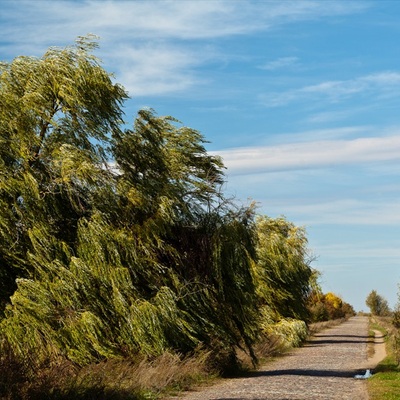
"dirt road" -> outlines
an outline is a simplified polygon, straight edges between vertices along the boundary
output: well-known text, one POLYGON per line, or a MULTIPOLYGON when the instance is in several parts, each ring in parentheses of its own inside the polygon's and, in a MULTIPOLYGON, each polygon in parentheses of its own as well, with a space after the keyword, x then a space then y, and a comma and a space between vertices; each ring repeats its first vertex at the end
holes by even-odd
POLYGON ((286 356, 267 363, 259 370, 251 374, 247 377, 225 380, 214 386, 187 393, 181 396, 178 400, 323 400, 339 399, 354 400, 367 400, 366 383, 364 379, 354 379, 355 375, 364 374, 366 369, 373 367, 367 359, 368 317, 355 317, 340 325, 323 331, 317 334, 304 347, 294 350, 286 356))

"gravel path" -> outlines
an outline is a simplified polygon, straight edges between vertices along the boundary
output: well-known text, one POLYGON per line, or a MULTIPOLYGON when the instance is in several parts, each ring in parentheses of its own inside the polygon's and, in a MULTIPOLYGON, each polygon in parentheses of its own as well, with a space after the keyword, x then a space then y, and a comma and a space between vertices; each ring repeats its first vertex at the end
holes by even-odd
POLYGON ((340 399, 353 400, 368 400, 365 380, 353 378, 357 374, 363 374, 368 366, 367 355, 368 317, 355 317, 340 325, 323 331, 314 336, 304 347, 294 350, 284 357, 269 362, 257 371, 246 377, 225 380, 211 387, 204 388, 198 391, 189 392, 182 395, 179 400, 316 400, 340 399))

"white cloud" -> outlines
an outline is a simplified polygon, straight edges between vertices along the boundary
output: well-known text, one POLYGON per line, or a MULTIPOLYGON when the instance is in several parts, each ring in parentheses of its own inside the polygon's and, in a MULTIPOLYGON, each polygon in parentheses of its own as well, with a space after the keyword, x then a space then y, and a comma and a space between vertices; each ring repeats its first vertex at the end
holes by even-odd
POLYGON ((143 96, 162 95, 166 93, 179 92, 187 89, 192 86, 204 83, 205 79, 196 74, 195 69, 207 59, 207 55, 205 51, 202 58, 198 58, 194 55, 194 51, 185 50, 179 47, 170 45, 166 47, 161 44, 155 44, 149 45, 128 45, 124 44, 108 50, 107 58, 115 60, 115 65, 118 70, 118 81, 122 82, 131 95, 136 97, 143 96))
POLYGON ((375 132, 376 128, 370 126, 364 125, 366 126, 347 126, 331 128, 308 130, 310 131, 303 131, 295 133, 284 133, 274 136, 275 141, 279 140, 280 144, 287 143, 293 143, 309 142, 318 141, 318 142, 337 139, 347 138, 351 138, 363 136, 367 136, 375 132))
MULTIPOLYGON (((392 177, 398 174, 400 155, 400 136, 395 129, 388 129, 392 136, 350 139, 352 140, 327 140, 251 148, 239 148, 218 152, 222 157, 227 168, 228 190, 238 197, 249 196, 259 203, 260 212, 272 216, 285 215, 298 225, 313 226, 335 225, 340 226, 400 226, 400 204, 398 200, 400 193, 400 184, 393 183, 392 177)), ((341 133, 353 133, 348 128, 341 133)))
POLYGON ((129 33, 138 34, 140 38, 154 38, 195 39, 212 38, 251 33, 261 30, 269 29, 280 23, 350 14, 359 12, 369 7, 367 3, 362 4, 356 1, 349 1, 344 4, 340 1, 332 1, 322 4, 318 0, 288 1, 283 2, 279 0, 270 1, 266 4, 258 1, 236 1, 192 0, 178 1, 174 0, 122 1, 100 1, 96 0, 82 1, 59 1, 51 3, 45 0, 21 0, 6 13, 5 17, 22 17, 28 26, 45 29, 45 25, 62 23, 67 28, 96 28, 100 30, 118 34, 122 31, 129 33), (42 19, 32 19, 31 16, 42 14, 42 19))
MULTIPOLYGON (((370 242, 369 241, 362 243, 338 243, 323 245, 318 245, 318 253, 324 255, 324 258, 343 258, 345 254, 347 262, 348 260, 351 265, 352 259, 358 259, 356 258, 367 259, 395 259, 400 260, 400 248, 397 246, 391 246, 383 243, 378 247, 376 246, 376 242, 370 242)), ((376 264, 376 268, 382 269, 383 265, 376 264)))
POLYGON ((327 81, 312 85, 305 86, 298 89, 289 90, 278 93, 268 93, 260 96, 260 100, 263 105, 267 107, 275 107, 284 106, 295 101, 314 100, 318 100, 322 98, 330 102, 338 102, 361 93, 368 93, 376 95, 374 96, 391 94, 397 96, 399 92, 400 80, 400 72, 394 71, 384 71, 381 72, 347 80, 327 81))
POLYGON ((333 1, 323 4, 316 0, 290 1, 270 1, 266 4, 258 1, 236 1, 192 0, 178 1, 174 0, 124 1, 101 1, 97 0, 77 1, 64 1, 50 2, 46 0, 20 0, 16 2, 10 2, 2 11, 4 24, 1 36, 6 37, 11 33, 15 41, 26 42, 26 35, 29 31, 29 42, 36 41, 45 43, 67 37, 71 34, 75 35, 78 28, 81 34, 94 30, 96 34, 117 36, 121 40, 167 38, 187 40, 213 38, 252 33, 268 29, 280 23, 350 14, 362 11, 369 6, 365 3, 333 1), (17 20, 24 30, 14 27, 17 20))
POLYGON ((296 65, 299 58, 295 57, 282 57, 277 59, 276 60, 270 61, 259 67, 261 69, 269 70, 270 71, 292 66, 296 65))
MULTIPOLYGON (((267 3, 255 1, 178 1, 174 0, 156 1, 63 1, 51 2, 43 0, 20 0, 16 2, 7 2, 7 7, 2 7, 0 39, 0 51, 2 59, 9 59, 21 54, 40 56, 49 46, 70 44, 78 35, 85 35, 90 32, 101 37, 101 48, 97 53, 116 75, 120 81, 136 96, 172 93, 188 89, 205 82, 196 68, 207 62, 224 58, 222 48, 217 48, 213 51, 205 45, 205 40, 242 35, 269 30, 284 23, 350 14, 362 11, 369 5, 352 2, 331 1, 322 5, 319 1, 271 1, 267 3)), ((279 62, 290 62, 290 58, 279 62)))
MULTIPOLYGON (((319 198, 318 195, 310 199, 306 202, 298 201, 296 194, 296 188, 293 188, 291 193, 286 196, 275 200, 263 199, 257 199, 260 203, 259 213, 265 213, 272 217, 283 215, 300 226, 304 226, 308 229, 319 227, 336 226, 340 231, 339 237, 332 238, 332 243, 345 243, 349 241, 354 244, 358 239, 346 231, 347 227, 350 229, 363 227, 370 232, 373 232, 374 227, 390 227, 397 228, 400 223, 400 205, 397 200, 384 199, 372 201, 371 199, 354 198, 328 199, 319 198)), ((318 245, 318 254, 327 254, 321 250, 318 245)), ((264 184, 264 191, 268 190, 268 186, 264 184)), ((318 238, 315 238, 315 242, 318 242, 318 238)), ((393 245, 393 242, 387 245, 393 245)), ((395 247, 398 248, 398 242, 395 247)))
POLYGON ((289 205, 285 208, 287 213, 296 213, 304 225, 311 226, 315 226, 327 224, 332 225, 345 225, 352 226, 356 225, 373 226, 385 225, 386 226, 398 226, 400 223, 400 204, 396 201, 366 201, 355 199, 344 199, 328 202, 317 202, 308 204, 296 205, 289 205))
POLYGON ((321 112, 308 116, 305 120, 310 123, 317 124, 324 124, 341 121, 347 119, 360 110, 352 108, 351 110, 347 109, 338 111, 339 110, 321 112))
POLYGON ((247 147, 225 150, 217 152, 223 159, 230 175, 241 174, 250 174, 275 171, 296 170, 315 168, 323 168, 340 165, 360 164, 400 160, 400 136, 360 138, 350 140, 331 140, 258 147, 247 147))
POLYGON ((373 85, 377 85, 379 86, 383 85, 387 86, 396 85, 400 84, 400 73, 392 71, 383 71, 385 72, 381 72, 365 76, 359 79, 373 85))

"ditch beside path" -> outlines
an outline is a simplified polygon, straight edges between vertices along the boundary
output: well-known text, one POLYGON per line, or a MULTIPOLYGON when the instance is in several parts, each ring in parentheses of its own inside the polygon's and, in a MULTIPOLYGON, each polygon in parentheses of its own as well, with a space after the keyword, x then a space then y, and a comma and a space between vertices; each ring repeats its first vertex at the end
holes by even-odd
POLYGON ((353 378, 357 374, 364 374, 367 368, 371 368, 371 363, 367 361, 368 317, 357 316, 338 326, 319 332, 303 347, 292 351, 283 357, 269 362, 258 370, 245 377, 224 380, 216 385, 185 393, 173 399, 184 400, 340 400, 368 400, 365 380, 353 378))

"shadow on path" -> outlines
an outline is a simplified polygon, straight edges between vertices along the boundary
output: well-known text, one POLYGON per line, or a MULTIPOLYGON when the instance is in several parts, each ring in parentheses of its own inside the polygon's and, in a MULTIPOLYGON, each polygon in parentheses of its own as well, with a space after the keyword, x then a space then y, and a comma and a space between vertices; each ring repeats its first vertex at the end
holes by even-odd
POLYGON ((343 370, 305 369, 282 369, 280 370, 263 371, 261 370, 247 373, 244 377, 247 378, 259 377, 276 376, 284 376, 286 375, 295 376, 326 377, 350 378, 354 378, 355 375, 366 371, 362 369, 354 370, 343 370))
POLYGON ((341 340, 333 339, 331 340, 325 339, 323 340, 315 340, 305 343, 307 344, 303 347, 310 347, 327 344, 335 344, 354 343, 366 343, 366 339, 354 340, 341 340))
POLYGON ((304 347, 311 347, 321 345, 330 344, 353 343, 366 343, 369 337, 365 335, 351 335, 329 334, 316 334, 313 339, 307 341, 304 347))

